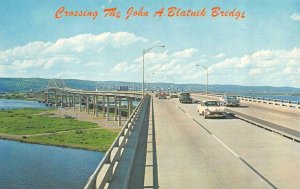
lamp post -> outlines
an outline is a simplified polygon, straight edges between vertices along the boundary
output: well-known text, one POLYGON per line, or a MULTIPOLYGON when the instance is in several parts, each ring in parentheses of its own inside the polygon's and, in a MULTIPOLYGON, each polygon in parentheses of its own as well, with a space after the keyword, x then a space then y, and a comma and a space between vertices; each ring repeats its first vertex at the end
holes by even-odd
POLYGON ((208 68, 204 66, 200 65, 196 65, 196 66, 200 66, 206 70, 206 95, 208 95, 208 68))
POLYGON ((143 60, 142 71, 143 75, 142 88, 142 94, 144 97, 144 64, 145 54, 151 50, 157 47, 165 48, 164 44, 163 46, 155 46, 150 48, 146 50, 143 50, 143 60))

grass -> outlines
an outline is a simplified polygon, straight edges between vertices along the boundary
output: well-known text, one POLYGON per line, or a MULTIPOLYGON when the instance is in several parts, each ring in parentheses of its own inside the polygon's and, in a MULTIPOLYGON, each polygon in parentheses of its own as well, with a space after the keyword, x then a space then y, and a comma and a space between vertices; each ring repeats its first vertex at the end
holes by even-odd
POLYGON ((97 124, 84 121, 80 121, 73 119, 51 117, 52 113, 51 110, 31 109, 20 109, 16 110, 0 110, 0 137, 6 139, 18 140, 23 142, 43 144, 77 148, 99 151, 103 152, 109 149, 119 132, 119 129, 112 130, 108 129, 100 128, 97 124), (40 134, 42 135, 35 135, 40 134))
POLYGON ((46 144, 50 144, 60 146, 64 146, 91 150, 98 151, 107 151, 118 134, 118 131, 116 131, 105 129, 92 129, 90 130, 80 130, 54 134, 50 135, 37 136, 33 136, 23 139, 22 140, 22 141, 35 143, 46 144))
POLYGON ((9 99, 20 100, 24 100, 33 101, 34 99, 29 97, 27 94, 23 93, 9 93, 5 94, 1 94, 0 96, 0 99, 9 99))
POLYGON ((99 126, 97 124, 69 119, 54 117, 50 117, 51 112, 49 110, 29 109, 20 109, 18 110, 4 110, 0 111, 0 133, 19 135, 37 134, 42 133, 51 133, 70 130, 79 129, 95 128, 99 126))

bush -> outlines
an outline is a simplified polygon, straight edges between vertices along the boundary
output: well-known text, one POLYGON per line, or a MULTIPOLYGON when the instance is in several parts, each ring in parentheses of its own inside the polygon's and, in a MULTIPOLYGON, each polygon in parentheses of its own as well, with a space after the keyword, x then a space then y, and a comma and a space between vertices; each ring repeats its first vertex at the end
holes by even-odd
POLYGON ((81 130, 76 130, 75 133, 78 134, 82 134, 84 132, 81 130))

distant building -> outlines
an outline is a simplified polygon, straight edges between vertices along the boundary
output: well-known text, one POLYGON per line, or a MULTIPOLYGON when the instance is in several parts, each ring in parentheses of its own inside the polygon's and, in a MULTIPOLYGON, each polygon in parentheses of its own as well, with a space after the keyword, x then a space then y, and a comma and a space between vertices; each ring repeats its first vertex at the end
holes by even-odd
POLYGON ((129 91, 129 87, 127 86, 118 86, 117 89, 117 91, 129 91))

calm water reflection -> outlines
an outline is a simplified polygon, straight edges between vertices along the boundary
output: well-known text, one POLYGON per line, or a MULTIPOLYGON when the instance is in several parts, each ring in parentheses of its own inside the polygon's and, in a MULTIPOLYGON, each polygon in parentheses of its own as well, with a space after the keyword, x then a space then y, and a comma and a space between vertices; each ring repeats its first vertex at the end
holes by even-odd
POLYGON ((0 189, 15 189, 19 188, 26 189, 75 189, 83 188, 88 178, 96 168, 103 155, 102 153, 83 150, 65 148, 23 143, 12 141, 0 140, 0 189))
POLYGON ((47 106, 43 103, 39 103, 35 101, 16 100, 6 99, 0 99, 0 110, 3 109, 13 109, 30 108, 47 108, 47 106))

